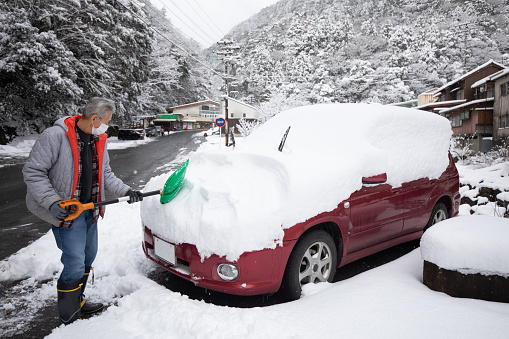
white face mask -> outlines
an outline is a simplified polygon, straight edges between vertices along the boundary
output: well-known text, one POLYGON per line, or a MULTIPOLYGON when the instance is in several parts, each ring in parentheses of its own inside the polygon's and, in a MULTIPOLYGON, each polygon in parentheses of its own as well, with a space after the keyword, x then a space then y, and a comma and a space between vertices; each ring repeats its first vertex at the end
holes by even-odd
POLYGON ((92 127, 92 134, 97 135, 98 135, 102 134, 106 132, 109 126, 103 123, 101 123, 101 124, 98 128, 92 127))

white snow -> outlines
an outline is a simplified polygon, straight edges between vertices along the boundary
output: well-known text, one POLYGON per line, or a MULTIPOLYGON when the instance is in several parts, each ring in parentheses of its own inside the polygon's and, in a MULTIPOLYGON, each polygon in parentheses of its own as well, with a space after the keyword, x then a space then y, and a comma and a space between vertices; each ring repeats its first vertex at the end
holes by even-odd
MULTIPOLYGON (((5 161, 14 158, 24 158, 28 157, 31 150, 35 142, 39 136, 38 134, 33 134, 29 136, 17 137, 11 142, 7 145, 0 145, 0 157, 5 161)), ((135 147, 139 145, 154 141, 156 138, 146 138, 142 140, 120 140, 116 137, 108 137, 108 150, 127 149, 125 148, 135 147)), ((0 165, 1 168, 6 165, 0 165)), ((168 132, 171 133, 176 133, 174 132, 168 132)))
MULTIPOLYGON (((9 160, 16 158, 27 158, 35 142, 38 135, 30 135, 32 136, 21 137, 17 137, 11 142, 7 145, 0 145, 0 156, 5 162, 9 162, 9 160)), ((6 166, 5 164, 1 164, 0 167, 6 166)))
MULTIPOLYGON (((422 282, 423 260, 418 249, 396 260, 353 277, 333 284, 306 285, 301 300, 272 306, 252 308, 225 307, 189 299, 186 295, 171 291, 146 277, 157 266, 144 256, 141 247, 142 236, 141 227, 140 204, 119 203, 108 207, 105 218, 99 221, 99 252, 95 264, 95 284, 87 285, 87 296, 90 300, 114 304, 100 315, 55 329, 47 338, 51 339, 103 337, 133 339, 156 338, 273 338, 334 337, 338 335, 348 338, 506 338, 509 331, 509 304, 451 297, 428 289, 422 282)), ((56 281, 61 271, 60 254, 50 230, 44 236, 0 263, 0 281, 23 280, 8 290, 9 298, 0 307, 0 328, 7 337, 17 331, 23 331, 25 322, 38 315, 43 306, 49 301, 56 302, 56 281)), ((459 165, 462 182, 490 182, 495 187, 505 187, 504 179, 499 172, 505 166, 497 165, 480 169, 459 165)), ((507 225, 506 219, 470 216, 469 209, 462 209, 461 216, 450 221, 458 227, 456 220, 462 224, 498 232, 491 225, 500 223, 507 225)), ((481 251, 502 253, 507 258, 507 243, 491 240, 481 251)), ((467 226, 463 240, 476 247, 482 232, 471 232, 467 226)), ((200 149, 219 149, 219 137, 210 135, 200 149)), ((494 270, 487 258, 482 260, 479 270, 489 272, 494 270)), ((456 259, 449 254, 447 260, 461 259, 464 253, 458 253, 456 259)), ((503 258, 492 258, 499 266, 503 258)), ((506 233, 501 234, 500 240, 507 239, 506 233)), ((429 230, 439 230, 440 224, 429 230)), ((463 229, 454 233, 454 239, 463 229)))
POLYGON ((433 263, 442 268, 470 274, 480 273, 486 275, 498 275, 509 277, 509 219, 490 216, 475 215, 477 216, 459 217, 447 220, 427 230, 421 240, 421 253, 423 260, 433 263))
MULTIPOLYGON (((280 113, 256 130, 233 150, 224 148, 194 154, 191 158, 181 193, 170 203, 162 205, 155 199, 142 201, 142 220, 156 235, 175 243, 190 243, 196 245, 201 256, 206 257, 212 254, 224 255, 228 260, 235 260, 244 252, 276 247, 284 236, 283 229, 304 221, 322 212, 332 211, 362 185, 362 178, 387 172, 388 182, 396 188, 405 182, 424 177, 438 178, 449 163, 448 154, 451 132, 449 120, 435 114, 412 109, 374 104, 330 104, 301 107, 280 113), (289 125, 291 127, 282 153, 277 150, 280 142, 289 125)), ((145 190, 155 190, 163 187, 170 173, 149 180, 145 190)))

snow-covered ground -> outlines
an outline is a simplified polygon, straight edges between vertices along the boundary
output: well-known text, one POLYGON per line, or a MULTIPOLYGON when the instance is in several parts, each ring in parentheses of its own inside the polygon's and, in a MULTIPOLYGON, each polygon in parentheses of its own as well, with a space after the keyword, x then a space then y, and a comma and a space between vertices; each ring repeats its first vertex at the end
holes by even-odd
MULTIPOLYGON (((342 337, 351 338, 507 338, 509 331, 509 304, 454 298, 428 289, 422 282, 423 262, 419 248, 394 261, 346 280, 332 284, 305 285, 303 297, 297 301, 265 307, 247 309, 219 306, 190 299, 186 296, 169 290, 148 278, 148 273, 155 269, 155 264, 144 257, 141 248, 141 229, 140 204, 121 203, 109 207, 105 218, 99 222, 100 246, 95 265, 95 284, 87 286, 87 297, 93 300, 116 303, 100 315, 55 329, 47 338, 89 338, 97 336, 115 338, 260 338, 342 337)), ((60 255, 50 231, 49 232, 38 240, 0 263, 0 281, 23 280, 13 288, 20 296, 0 305, 0 329, 22 327, 24 319, 35 315, 45 302, 56 298, 56 281, 61 270, 60 255), (18 314, 14 310, 26 308, 28 313, 18 314)), ((494 222, 493 216, 469 216, 471 209, 464 206, 461 216, 449 222, 457 224, 473 217, 481 230, 494 222)), ((461 180, 478 180, 477 171, 460 165, 461 180)), ((218 148, 219 136, 209 136, 201 148, 218 148)), ((487 169, 484 180, 506 180, 501 176, 490 176, 494 172, 487 169)), ((500 223, 509 228, 508 219, 496 219, 500 223)), ((469 241, 481 241, 475 235, 469 241)))
MULTIPOLYGON (((35 142, 39 135, 34 133, 33 135, 22 137, 16 137, 12 142, 7 145, 0 145, 0 159, 3 161, 0 164, 0 168, 9 165, 11 160, 17 159, 22 160, 28 156, 35 142)), ((108 140, 108 150, 124 149, 137 146, 146 143, 154 141, 156 139, 146 137, 142 140, 120 140, 116 137, 110 137, 108 140)), ((176 132, 168 132, 172 134, 176 132)))

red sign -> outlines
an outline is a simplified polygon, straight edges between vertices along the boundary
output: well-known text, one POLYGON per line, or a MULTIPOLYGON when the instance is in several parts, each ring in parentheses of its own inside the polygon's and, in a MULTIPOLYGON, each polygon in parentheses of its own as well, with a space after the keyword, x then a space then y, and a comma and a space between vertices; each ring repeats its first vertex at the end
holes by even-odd
POLYGON ((225 119, 221 118, 219 118, 215 120, 216 125, 219 127, 223 127, 225 124, 225 119))

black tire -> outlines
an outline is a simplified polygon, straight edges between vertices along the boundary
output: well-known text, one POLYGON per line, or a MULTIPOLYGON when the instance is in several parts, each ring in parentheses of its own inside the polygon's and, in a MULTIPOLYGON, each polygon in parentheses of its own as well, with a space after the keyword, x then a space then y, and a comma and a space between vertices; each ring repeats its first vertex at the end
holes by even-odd
POLYGON ((441 221, 445 220, 449 218, 449 214, 447 209, 445 205, 441 202, 438 202, 434 207, 431 214, 428 222, 425 228, 425 230, 426 230, 435 224, 441 221))
POLYGON ((291 254, 287 263, 281 287, 281 291, 288 300, 296 300, 300 298, 302 289, 302 285, 313 282, 314 283, 326 281, 332 282, 335 274, 337 263, 337 248, 331 236, 326 232, 322 230, 317 230, 304 235, 296 244, 291 254))

